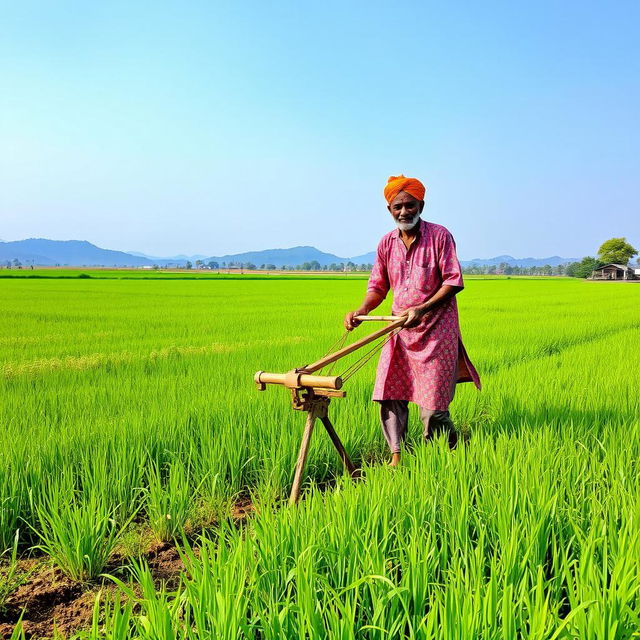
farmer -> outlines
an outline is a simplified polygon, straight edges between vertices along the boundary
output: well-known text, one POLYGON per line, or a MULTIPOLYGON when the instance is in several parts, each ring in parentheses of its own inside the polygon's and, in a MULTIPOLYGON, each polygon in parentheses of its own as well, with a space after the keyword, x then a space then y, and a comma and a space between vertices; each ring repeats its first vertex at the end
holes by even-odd
POLYGON ((409 400, 419 406, 425 440, 429 440, 439 433, 445 433, 452 448, 457 445, 457 435, 448 410, 458 382, 472 381, 480 388, 479 377, 466 352, 461 340, 455 296, 464 286, 453 237, 445 227, 421 220, 426 188, 419 180, 401 175, 390 177, 383 193, 397 229, 386 234, 380 241, 364 301, 358 309, 347 313, 344 322, 346 329, 351 330, 360 324, 354 317, 368 314, 382 303, 391 288, 394 294, 392 314, 407 317, 402 330, 388 341, 381 352, 372 400, 379 402, 383 433, 392 453, 391 465, 396 466, 400 460, 400 448, 407 430, 409 400))

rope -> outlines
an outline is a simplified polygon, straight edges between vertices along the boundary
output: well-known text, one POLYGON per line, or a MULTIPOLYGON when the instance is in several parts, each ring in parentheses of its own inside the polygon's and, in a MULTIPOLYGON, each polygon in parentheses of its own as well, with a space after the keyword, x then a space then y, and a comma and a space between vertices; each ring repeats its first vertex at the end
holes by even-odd
MULTIPOLYGON (((346 342, 348 336, 350 332, 346 331, 338 341, 338 346, 336 350, 342 349, 346 342)), ((327 376, 331 375, 338 361, 336 360, 329 369, 326 374, 327 376)), ((333 349, 329 351, 333 353, 333 349)))
MULTIPOLYGON (((345 370, 340 376, 343 380, 343 382, 347 380, 360 370, 372 357, 386 345, 388 341, 402 330, 402 327, 398 327, 388 334, 368 351, 345 370)), ((343 348, 351 331, 345 331, 329 348, 323 357, 328 355, 343 348)), ((324 368, 317 372, 327 376, 331 375, 338 361, 331 363, 329 370, 324 373, 324 368)))
POLYGON ((401 331, 402 327, 399 327, 388 334, 384 339, 380 341, 371 349, 361 357, 341 374, 340 378, 345 382, 361 369, 372 357, 386 345, 389 340, 401 331))
MULTIPOLYGON (((327 351, 322 357, 323 358, 338 350, 342 349, 345 343, 350 332, 346 330, 330 347, 329 347, 327 351)), ((325 375, 329 375, 335 365, 335 361, 331 367, 330 371, 325 375)), ((315 372, 318 374, 324 370, 322 369, 315 372)), ((306 365, 300 369, 304 369, 307 365, 306 365)))
POLYGON ((343 347, 350 332, 346 330, 328 349, 326 353, 322 356, 323 358, 336 351, 343 347))
MULTIPOLYGON (((339 341, 339 345, 336 351, 338 351, 344 347, 345 343, 350 332, 349 331, 345 331, 342 337, 339 341)), ((340 360, 336 360, 331 366, 327 372, 326 375, 330 376, 335 368, 339 361, 340 360)))

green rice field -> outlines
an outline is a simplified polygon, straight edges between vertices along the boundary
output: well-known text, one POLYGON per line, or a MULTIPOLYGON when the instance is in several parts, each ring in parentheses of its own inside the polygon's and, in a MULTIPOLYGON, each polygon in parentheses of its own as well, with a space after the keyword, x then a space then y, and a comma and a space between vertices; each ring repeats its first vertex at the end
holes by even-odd
MULTIPOLYGON (((12 558, 41 557, 78 585, 116 584, 97 593, 93 619, 75 634, 89 638, 177 638, 496 639, 626 639, 640 636, 640 285, 553 278, 469 279, 458 299, 464 343, 482 378, 483 390, 460 384, 451 408, 453 420, 469 441, 451 453, 443 441, 422 445, 417 411, 412 408, 409 446, 400 468, 391 470, 372 395, 376 358, 345 384, 347 398, 331 401, 331 418, 352 459, 364 468, 364 479, 354 482, 343 474, 340 462, 323 430, 316 430, 307 463, 303 498, 297 507, 286 506, 305 416, 292 410, 286 389, 272 387, 259 393, 252 381, 256 370, 283 372, 320 358, 341 335, 343 314, 360 304, 367 277, 306 277, 197 276, 189 279, 142 274, 68 272, 68 277, 5 277, 0 282, 0 547, 5 550, 0 602, 11 593, 12 558), (185 569, 177 581, 165 585, 152 574, 143 553, 150 539, 175 543, 185 569), (105 580, 115 553, 130 569, 105 580), (234 514, 238 505, 251 503, 253 515, 240 521, 234 514)), ((373 329, 365 324, 355 331, 352 340, 373 329)), ((335 375, 357 358, 338 362, 335 375)), ((13 635, 29 634, 17 623, 13 635)))

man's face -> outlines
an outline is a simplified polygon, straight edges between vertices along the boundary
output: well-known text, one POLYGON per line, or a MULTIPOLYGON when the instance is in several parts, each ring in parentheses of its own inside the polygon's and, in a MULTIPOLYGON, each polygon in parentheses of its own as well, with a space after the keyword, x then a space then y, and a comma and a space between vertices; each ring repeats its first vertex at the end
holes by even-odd
POLYGON ((424 201, 420 201, 402 190, 388 206, 388 209, 397 225, 401 230, 406 231, 413 229, 418 222, 419 217, 424 207, 424 201))

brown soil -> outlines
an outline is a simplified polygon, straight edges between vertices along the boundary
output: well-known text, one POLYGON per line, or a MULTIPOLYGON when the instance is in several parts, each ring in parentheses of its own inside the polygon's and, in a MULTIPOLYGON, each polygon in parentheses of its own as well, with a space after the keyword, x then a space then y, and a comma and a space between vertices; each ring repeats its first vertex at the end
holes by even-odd
MULTIPOLYGON (((80 630, 91 626, 95 599, 99 592, 107 596, 118 589, 110 580, 104 579, 88 584, 77 583, 66 577, 58 568, 52 568, 45 557, 20 560, 19 567, 21 571, 29 573, 27 580, 8 598, 5 609, 0 609, 0 638, 9 638, 15 626, 22 616, 23 629, 27 638, 51 638, 55 632, 67 637, 80 630)), ((154 542, 142 556, 146 561, 158 586, 163 584, 169 589, 177 588, 184 566, 176 548, 172 543, 154 542)), ((111 558, 105 572, 126 581, 128 559, 116 553, 111 558)), ((240 526, 253 513, 254 508, 250 501, 244 500, 233 505, 231 517, 240 526)))
MULTIPOLYGON (((79 630, 90 626, 96 597, 100 591, 104 594, 114 593, 118 588, 107 578, 90 584, 80 584, 66 577, 59 569, 46 565, 43 560, 33 571, 25 584, 19 587, 8 599, 6 608, 0 612, 0 638, 8 638, 22 615, 23 627, 27 638, 47 638, 53 636, 55 630, 64 636, 68 636, 79 630)), ((170 543, 156 543, 143 555, 158 585, 162 583, 169 589, 177 588, 179 582, 179 578, 184 566, 174 545, 170 543)), ((123 569, 127 561, 124 557, 113 556, 104 573, 116 575, 122 579, 125 577, 123 569)))
POLYGON ((164 582, 168 589, 173 589, 177 588, 179 581, 179 577, 184 569, 184 565, 181 560, 176 548, 171 543, 160 543, 148 553, 147 562, 156 582, 164 582))
POLYGON ((232 507, 231 512, 231 517, 237 524, 241 523, 255 512, 255 507, 249 498, 240 498, 232 507))
POLYGON ((94 595, 94 588, 87 588, 66 578, 60 570, 42 565, 34 570, 27 582, 18 588, 8 599, 6 608, 0 615, 0 635, 8 637, 22 614, 23 626, 26 635, 38 637, 45 635, 51 635, 56 627, 65 634, 78 628, 80 623, 90 621, 94 595))

